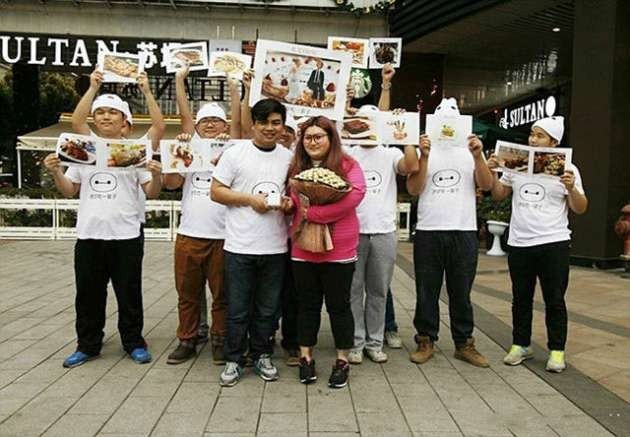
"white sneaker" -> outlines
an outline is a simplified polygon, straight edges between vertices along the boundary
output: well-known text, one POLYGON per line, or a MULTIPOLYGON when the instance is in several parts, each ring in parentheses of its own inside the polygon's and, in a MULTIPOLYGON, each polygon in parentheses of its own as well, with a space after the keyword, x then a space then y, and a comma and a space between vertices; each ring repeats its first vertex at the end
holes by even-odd
POLYGON ((504 364, 514 366, 521 364, 525 360, 533 358, 533 349, 530 347, 525 347, 517 345, 512 345, 509 353, 505 356, 503 360, 504 364))
POLYGON ((385 343, 387 344, 389 348, 395 349, 399 349, 402 348, 402 341, 397 331, 386 331, 384 334, 385 343))
POLYGON ((254 372, 260 376, 263 380, 268 381, 274 381, 278 379, 278 371, 273 363, 269 354, 262 354, 257 361, 254 368, 254 372))
POLYGON ((546 366, 546 370, 550 372, 560 373, 566 369, 565 355, 564 351, 557 351, 551 350, 548 359, 546 366))
POLYGON ((238 363, 234 362, 227 362, 223 371, 220 376, 220 385, 226 387, 230 387, 236 385, 239 381, 242 375, 243 370, 238 363))
POLYGON ((363 359, 363 352, 360 350, 351 350, 348 354, 348 362, 351 364, 357 365, 362 363, 363 359))
POLYGON ((387 362, 388 358, 387 354, 381 350, 376 350, 366 349, 366 354, 371 361, 378 363, 382 363, 387 362))

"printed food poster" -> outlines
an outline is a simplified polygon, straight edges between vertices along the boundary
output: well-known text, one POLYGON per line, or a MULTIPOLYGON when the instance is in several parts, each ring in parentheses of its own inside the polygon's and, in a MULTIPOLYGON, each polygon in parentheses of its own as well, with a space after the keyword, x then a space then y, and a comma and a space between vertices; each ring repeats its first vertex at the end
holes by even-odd
POLYGON ((135 83, 139 74, 144 71, 145 55, 141 54, 113 53, 102 51, 98 53, 97 64, 97 69, 103 73, 103 82, 126 83, 135 83))
POLYGON ((251 56, 238 53, 226 52, 214 52, 210 54, 209 67, 209 76, 224 76, 233 77, 237 79, 242 80, 244 72, 250 69, 252 60, 251 56))
POLYGON ((147 158, 152 156, 150 141, 136 140, 105 140, 105 148, 108 168, 118 168, 139 167, 147 165, 147 158))
POLYGON ((379 130, 379 120, 375 113, 375 116, 368 117, 366 116, 352 116, 344 117, 343 121, 341 124, 340 136, 342 144, 353 145, 351 144, 376 145, 380 143, 379 130))
POLYGON ((495 155, 500 167, 497 171, 522 174, 530 176, 558 178, 563 175, 571 163, 572 153, 572 149, 568 148, 544 148, 528 146, 502 141, 497 141, 495 149, 495 155))
POLYGON ((173 73, 175 72, 187 64, 189 67, 189 71, 193 71, 208 70, 208 60, 207 43, 202 41, 203 42, 198 42, 183 44, 170 44, 166 49, 164 61, 166 65, 166 69, 167 73, 173 73))
POLYGON ((446 146, 467 147, 468 143, 468 138, 472 133, 472 116, 466 115, 444 115, 428 114, 426 117, 426 133, 429 137, 433 145, 440 146, 446 146))
POLYGON ((514 173, 528 174, 530 170, 530 151, 529 147, 513 143, 498 141, 495 148, 495 155, 500 167, 504 171, 514 173))
POLYGON ((96 166, 97 160, 96 140, 92 137, 69 133, 62 133, 58 139, 56 147, 56 153, 61 162, 61 165, 70 166, 77 166, 81 165, 96 166))
POLYGON ((419 113, 415 112, 406 113, 382 112, 379 115, 379 130, 381 143, 392 145, 405 145, 410 144, 415 145, 419 144, 420 128, 419 113))
POLYGON ((160 153, 163 173, 184 173, 206 171, 213 169, 215 165, 215 161, 223 151, 243 140, 232 140, 224 142, 208 139, 194 139, 189 142, 181 142, 177 140, 164 140, 160 141, 160 153))
POLYGON ((368 68, 369 62, 369 52, 370 42, 368 39, 364 39, 344 37, 329 36, 327 48, 330 50, 348 52, 352 54, 353 58, 352 63, 352 67, 364 69, 368 68))
POLYGON ((352 55, 346 52, 329 50, 315 47, 264 40, 258 40, 254 65, 255 75, 252 84, 250 106, 264 98, 272 98, 285 104, 295 116, 310 116, 323 115, 334 120, 343 120, 346 95, 346 86, 349 81, 352 59, 352 55))
POLYGON ((370 69, 381 69, 385 64, 390 64, 395 68, 400 68, 402 52, 402 38, 370 38, 370 56, 369 65, 370 69))
POLYGON ((532 171, 533 175, 542 176, 559 177, 563 175, 571 162, 572 154, 572 149, 566 148, 534 148, 532 152, 533 154, 533 167, 532 171))

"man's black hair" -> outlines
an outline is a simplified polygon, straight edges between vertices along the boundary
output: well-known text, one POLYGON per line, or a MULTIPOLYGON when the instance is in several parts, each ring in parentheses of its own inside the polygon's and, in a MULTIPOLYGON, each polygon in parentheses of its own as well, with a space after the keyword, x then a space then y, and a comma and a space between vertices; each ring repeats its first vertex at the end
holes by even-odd
POLYGON ((281 115, 283 124, 286 122, 286 107, 281 103, 276 100, 267 98, 259 101, 251 108, 251 115, 254 122, 266 122, 268 118, 272 113, 276 113, 281 115))

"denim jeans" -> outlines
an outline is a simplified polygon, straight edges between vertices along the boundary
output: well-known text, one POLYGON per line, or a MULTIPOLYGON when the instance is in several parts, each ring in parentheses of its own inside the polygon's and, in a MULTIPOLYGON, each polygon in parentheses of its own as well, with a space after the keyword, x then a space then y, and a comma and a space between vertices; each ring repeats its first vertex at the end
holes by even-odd
POLYGON ((476 231, 425 231, 417 230, 414 239, 414 265, 416 277, 416 292, 417 298, 414 325, 418 334, 430 337, 432 341, 437 341, 439 328, 439 298, 445 274, 446 277, 446 288, 448 293, 451 334, 456 345, 464 344, 472 335, 474 326, 473 311, 470 296, 472 285, 475 277, 478 257, 478 243, 476 231))
POLYGON ((392 291, 391 292, 391 285, 388 289, 386 300, 385 319, 385 332, 398 332, 398 326, 396 322, 392 291))
POLYGON ((249 331, 249 351, 254 361, 262 354, 271 354, 272 350, 269 338, 273 335, 277 312, 279 307, 286 266, 286 254, 260 255, 237 254, 225 251, 225 286, 228 304, 227 327, 227 335, 224 348, 226 361, 240 362, 247 349, 249 331))

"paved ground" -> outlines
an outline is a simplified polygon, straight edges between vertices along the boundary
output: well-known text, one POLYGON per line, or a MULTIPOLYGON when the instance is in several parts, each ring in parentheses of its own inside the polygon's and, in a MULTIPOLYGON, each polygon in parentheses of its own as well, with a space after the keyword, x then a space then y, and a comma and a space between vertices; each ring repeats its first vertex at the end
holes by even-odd
MULTIPOLYGON (((178 435, 233 436, 418 436, 611 436, 596 418, 619 436, 630 430, 628 404, 576 370, 551 378, 539 369, 544 365, 541 353, 529 367, 508 368, 499 362, 505 353, 501 346, 509 336, 505 280, 491 284, 494 277, 504 277, 505 262, 482 257, 475 298, 479 328, 476 334, 478 346, 492 361, 491 369, 477 369, 453 359, 448 332, 447 308, 443 306, 441 352, 425 366, 417 366, 408 361, 408 350, 413 348, 411 319, 415 301, 407 245, 402 245, 393 285, 405 350, 389 351, 390 361, 382 366, 369 362, 352 368, 350 386, 333 392, 325 384, 333 357, 332 340, 328 324, 324 325, 316 358, 321 380, 308 388, 298 383, 296 369, 286 368, 278 357, 281 379, 267 384, 249 372, 240 385, 224 390, 217 385, 220 368, 211 365, 209 351, 202 350, 196 360, 179 366, 166 366, 166 356, 173 347, 177 316, 172 274, 172 244, 147 242, 145 249, 145 333, 155 360, 149 365, 137 366, 122 353, 116 332, 116 304, 109 296, 107 339, 101 358, 74 370, 62 369, 61 362, 74 348, 72 242, 4 242, 0 246, 0 436, 178 435), (599 410, 592 409, 587 402, 580 409, 578 393, 598 404, 599 410)), ((584 331, 573 325, 570 335, 579 343, 569 345, 569 352, 596 363, 602 362, 611 375, 624 374, 628 356, 620 354, 625 342, 607 336, 628 333, 623 311, 616 312, 619 320, 609 320, 604 308, 600 313, 576 314, 584 331)), ((628 304, 627 285, 608 273, 580 271, 581 279, 572 289, 582 289, 581 283, 591 277, 588 287, 607 284, 611 291, 609 305, 628 304)), ((622 379, 609 387, 626 396, 629 384, 622 379)), ((544 345, 539 329, 535 340, 544 345)), ((535 323, 541 325, 538 314, 535 323)))

